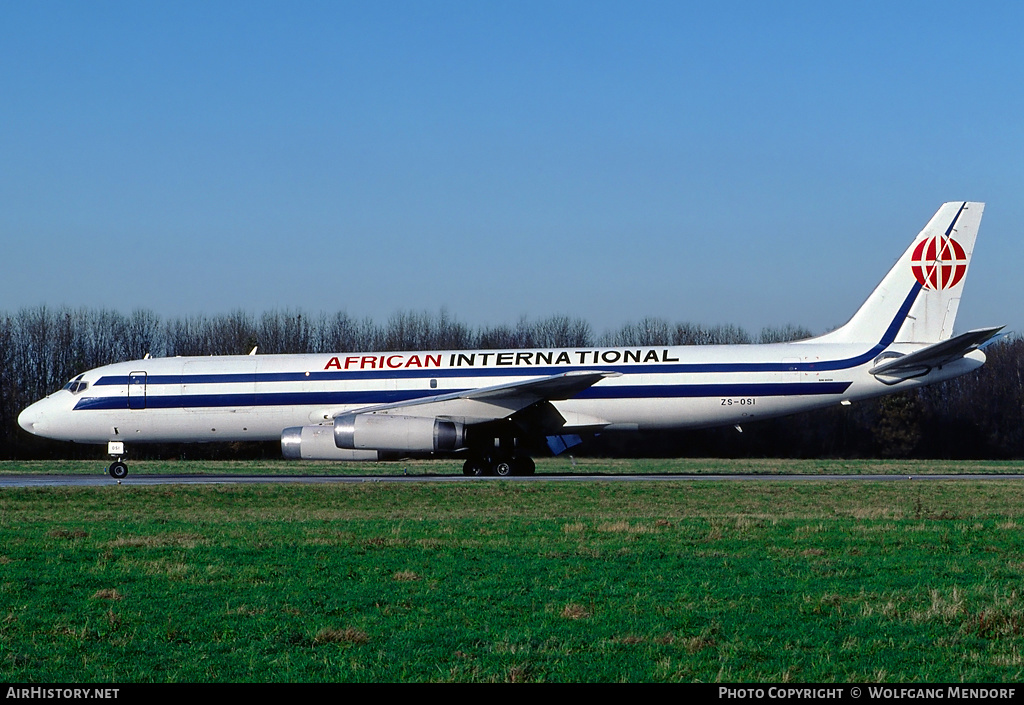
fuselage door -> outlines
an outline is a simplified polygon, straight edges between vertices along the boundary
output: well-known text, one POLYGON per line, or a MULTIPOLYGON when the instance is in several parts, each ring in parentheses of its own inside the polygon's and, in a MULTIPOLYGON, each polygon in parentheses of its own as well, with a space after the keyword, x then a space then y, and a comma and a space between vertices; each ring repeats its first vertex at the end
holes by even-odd
POLYGON ((128 405, 129 409, 146 409, 146 395, 147 373, 143 371, 139 372, 132 372, 129 374, 128 387, 128 405))

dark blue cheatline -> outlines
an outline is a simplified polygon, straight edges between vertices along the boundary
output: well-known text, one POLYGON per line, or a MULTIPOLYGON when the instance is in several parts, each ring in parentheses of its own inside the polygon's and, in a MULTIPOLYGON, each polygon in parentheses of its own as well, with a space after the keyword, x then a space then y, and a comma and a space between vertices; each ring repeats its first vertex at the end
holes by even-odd
MULTIPOLYGON (((437 395, 435 390, 374 391, 376 390, 348 392, 287 392, 187 395, 149 395, 146 402, 149 409, 269 407, 313 405, 360 405, 364 406, 412 401, 437 395)), ((802 396, 838 395, 843 393, 850 387, 851 382, 797 382, 793 383, 674 385, 651 385, 591 387, 575 397, 582 399, 627 399, 802 396)), ((76 404, 75 410, 127 409, 127 398, 122 396, 87 397, 76 404)), ((445 390, 446 395, 470 390, 445 390)))

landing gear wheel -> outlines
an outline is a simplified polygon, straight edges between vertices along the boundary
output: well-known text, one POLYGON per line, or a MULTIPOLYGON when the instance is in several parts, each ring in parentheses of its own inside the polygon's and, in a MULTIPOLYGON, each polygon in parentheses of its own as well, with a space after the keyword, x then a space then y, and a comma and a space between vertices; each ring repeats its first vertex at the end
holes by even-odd
POLYGON ((128 475, 128 468, 126 464, 119 460, 114 462, 109 466, 108 471, 111 477, 117 479, 125 479, 128 475))
POLYGON ((482 476, 486 474, 487 466, 483 459, 477 458, 470 458, 464 463, 463 470, 464 475, 469 476, 482 476))
POLYGON ((516 474, 515 470, 516 468, 515 461, 510 458, 499 458, 494 462, 493 467, 494 474, 503 477, 507 477, 516 474))

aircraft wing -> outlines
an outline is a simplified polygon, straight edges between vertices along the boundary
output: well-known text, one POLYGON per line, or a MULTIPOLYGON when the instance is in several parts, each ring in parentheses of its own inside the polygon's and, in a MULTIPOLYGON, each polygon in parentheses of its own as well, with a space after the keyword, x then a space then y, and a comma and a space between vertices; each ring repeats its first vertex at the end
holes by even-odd
MULTIPOLYGON (((621 376, 619 372, 581 370, 568 372, 534 379, 437 395, 410 401, 404 401, 352 410, 335 415, 384 414, 400 413, 415 416, 429 416, 442 417, 469 423, 481 423, 505 418, 541 402, 569 399, 605 378, 621 376)), ((600 426, 600 420, 594 419, 600 426)))
POLYGON ((869 373, 873 375, 892 376, 904 376, 909 374, 924 373, 930 368, 943 366, 968 354, 996 336, 1003 326, 973 330, 938 343, 933 344, 912 353, 885 360, 871 369, 869 373))

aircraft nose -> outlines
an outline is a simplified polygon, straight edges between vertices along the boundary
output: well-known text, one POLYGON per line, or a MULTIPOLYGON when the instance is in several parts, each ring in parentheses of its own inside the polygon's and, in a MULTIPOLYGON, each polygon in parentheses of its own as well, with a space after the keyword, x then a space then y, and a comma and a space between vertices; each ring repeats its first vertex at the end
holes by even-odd
POLYGON ((39 402, 31 405, 22 411, 18 418, 18 423, 25 431, 39 436, 39 429, 42 424, 43 416, 41 405, 39 402))

